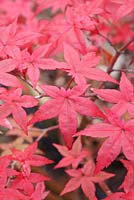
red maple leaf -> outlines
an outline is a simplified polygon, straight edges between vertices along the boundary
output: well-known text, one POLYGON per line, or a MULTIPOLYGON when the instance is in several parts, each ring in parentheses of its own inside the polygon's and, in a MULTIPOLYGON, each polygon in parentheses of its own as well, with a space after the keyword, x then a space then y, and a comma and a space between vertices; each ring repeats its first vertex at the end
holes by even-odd
POLYGON ((17 21, 16 19, 13 23, 11 23, 7 26, 0 26, 0 36, 1 34, 0 43, 0 50, 1 56, 5 56, 4 57, 8 55, 8 56, 12 56, 14 52, 16 52, 18 48, 19 47, 23 46, 30 42, 32 42, 32 40, 37 38, 41 36, 41 34, 40 33, 36 33, 31 31, 22 31, 18 30, 17 21))
POLYGON ((27 117, 26 113, 22 107, 27 108, 33 107, 37 105, 38 103, 38 102, 34 97, 27 95, 25 95, 21 96, 22 92, 22 89, 20 88, 16 88, 18 89, 14 89, 6 90, 1 93, 0 94, 0 99, 1 99, 3 103, 0 107, 0 119, 2 119, 10 115, 11 113, 13 116, 13 117, 19 126, 27 133, 27 117))
MULTIPOLYGON (((21 52, 19 48, 12 56, 12 58, 11 60, 10 58, 11 64, 14 63, 14 66, 21 72, 26 71, 26 73, 30 80, 34 88, 35 88, 39 79, 40 75, 40 70, 38 69, 47 70, 54 70, 58 68, 60 68, 64 66, 64 63, 55 61, 54 59, 46 58, 45 58, 51 47, 51 44, 46 44, 34 49, 34 51, 30 54, 27 49, 25 49, 22 51, 21 52)), ((10 65, 10 62, 9 63, 10 65)), ((3 65, 4 67, 4 64, 3 65)))
POLYGON ((49 191, 45 191, 45 186, 43 182, 38 183, 36 184, 34 192, 31 194, 30 198, 26 199, 29 200, 44 200, 47 196, 49 193, 49 191))
POLYGON ((130 14, 133 10, 134 8, 134 0, 111 0, 111 1, 120 5, 118 9, 117 9, 115 14, 116 18, 116 20, 118 20, 126 15, 130 14))
POLYGON ((0 157, 0 190, 3 190, 6 186, 8 177, 18 175, 18 172, 14 170, 9 168, 9 166, 11 162, 10 158, 8 157, 10 156, 2 156, 4 157, 0 157))
POLYGON ((121 159, 121 161, 127 170, 127 173, 123 182, 121 186, 119 187, 122 188, 123 186, 124 191, 127 193, 131 191, 134 191, 134 161, 130 161, 124 160, 121 159))
POLYGON ((113 78, 103 71, 100 69, 95 67, 99 64, 100 60, 100 57, 96 55, 96 53, 95 52, 91 52, 83 56, 81 60, 81 58, 80 55, 76 49, 75 49, 70 45, 66 43, 64 43, 64 56, 66 63, 67 61, 68 67, 67 65, 67 70, 65 69, 69 74, 70 75, 74 78, 76 83, 81 85, 86 84, 86 79, 101 81, 107 81, 117 83, 117 81, 113 79, 113 78))
POLYGON ((21 174, 17 175, 13 182, 11 182, 11 188, 17 190, 19 190, 24 193, 31 196, 31 195, 34 191, 34 185, 39 183, 43 181, 46 181, 51 180, 49 178, 41 174, 37 173, 31 173, 27 176, 23 175, 25 174, 19 173, 21 174))
POLYGON ((118 110, 118 114, 121 115, 128 111, 131 116, 134 116, 134 88, 131 82, 127 78, 125 74, 123 72, 122 74, 119 86, 120 87, 120 91, 113 89, 93 89, 94 92, 100 97, 104 100, 108 102, 116 104, 112 107, 113 112, 118 110))
POLYGON ((62 62, 57 62, 56 60, 48 58, 45 58, 51 47, 51 44, 45 44, 47 45, 43 45, 35 49, 34 50, 30 55, 29 51, 26 49, 25 48, 22 52, 18 47, 15 52, 13 50, 12 53, 12 58, 5 59, 1 61, 0 62, 0 83, 2 83, 4 85, 19 87, 19 82, 16 77, 10 74, 5 73, 11 71, 12 71, 15 69, 19 70, 22 74, 22 76, 24 71, 29 78, 33 86, 33 88, 35 88, 39 79, 40 73, 40 69, 45 70, 54 70, 60 68, 64 68, 64 64, 66 67, 66 64, 62 62))
POLYGON ((29 1, 23 0, 16 0, 14 1, 1 1, 1 3, 0 8, 2 13, 5 14, 4 17, 6 14, 7 19, 11 21, 18 17, 20 17, 20 19, 24 17, 27 18, 31 18, 33 14, 32 10, 33 4, 33 2, 28 0, 29 1))
POLYGON ((95 166, 92 160, 89 160, 84 166, 83 168, 78 169, 74 169, 66 170, 66 171, 69 175, 73 177, 69 181, 65 186, 65 187, 61 194, 62 195, 68 192, 74 191, 75 190, 81 186, 82 189, 84 193, 88 198, 88 199, 93 200, 97 200, 97 198, 95 196, 95 187, 94 183, 99 183, 114 176, 115 175, 104 172, 95 173, 95 166))
POLYGON ((89 151, 85 149, 82 148, 81 139, 82 138, 78 137, 73 144, 72 148, 70 149, 69 150, 66 146, 55 144, 53 144, 61 154, 64 158, 62 158, 59 162, 55 167, 55 168, 59 168, 69 166, 67 165, 72 165, 73 168, 77 168, 79 164, 83 159, 88 157, 89 155, 89 151))
POLYGON ((107 123, 105 122, 94 124, 91 125, 84 130, 80 131, 75 135, 82 135, 94 137, 103 138, 107 138, 103 144, 102 145, 98 152, 97 161, 96 171, 98 171, 103 168, 108 166, 117 157, 121 151, 121 149, 127 159, 132 160, 134 160, 134 130, 134 120, 130 120, 126 123, 125 121, 120 119, 117 115, 110 110, 105 108, 107 123))
POLYGON ((105 200, 131 200, 133 199, 129 199, 125 198, 125 194, 122 192, 114 192, 116 193, 112 194, 105 198, 105 200))
POLYGON ((73 139, 72 136, 76 131, 78 125, 77 118, 77 113, 88 116, 97 116, 101 117, 103 116, 101 112, 95 104, 89 99, 81 96, 85 91, 87 89, 87 85, 83 87, 77 86, 72 89, 65 90, 64 88, 59 89, 58 87, 52 86, 42 86, 43 91, 44 90, 45 94, 53 98, 44 103, 34 115, 32 119, 29 123, 30 124, 52 118, 58 116, 60 129, 68 146, 71 147, 73 139))
POLYGON ((105 200, 133 200, 134 194, 134 192, 132 191, 131 191, 127 193, 119 192, 117 192, 113 194, 112 194, 105 198, 105 200))
POLYGON ((23 152, 19 150, 15 149, 11 149, 12 153, 11 158, 13 160, 19 161, 21 165, 23 174, 26 176, 29 176, 31 172, 31 167, 29 166, 40 166, 48 164, 50 164, 54 161, 48 159, 45 157, 38 155, 34 155, 37 148, 37 142, 34 142, 34 143, 27 147, 23 152))
POLYGON ((17 78, 17 77, 11 74, 8 73, 11 72, 15 69, 15 62, 11 59, 4 59, 6 60, 1 60, 0 63, 0 84, 7 86, 16 87, 22 87, 21 84, 17 78))
POLYGON ((65 11, 66 6, 69 5, 73 5, 73 1, 75 0, 64 0, 64 2, 61 0, 45 0, 47 1, 41 0, 37 0, 38 6, 36 11, 36 15, 37 14, 43 10, 44 10, 51 7, 52 8, 52 12, 56 12, 59 8, 60 9, 63 11, 65 11))
POLYGON ((10 188, 6 188, 1 191, 0 192, 0 199, 5 200, 10 200, 8 199, 13 200, 23 200, 21 199, 26 200, 28 200, 24 197, 27 197, 25 195, 21 193, 17 190, 10 188))

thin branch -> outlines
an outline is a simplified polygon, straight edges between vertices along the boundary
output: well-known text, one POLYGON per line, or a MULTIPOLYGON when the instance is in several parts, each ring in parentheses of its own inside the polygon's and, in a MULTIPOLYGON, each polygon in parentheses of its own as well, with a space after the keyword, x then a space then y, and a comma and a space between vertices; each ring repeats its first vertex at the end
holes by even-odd
POLYGON ((101 182, 100 184, 99 182, 99 185, 106 195, 109 196, 111 193, 112 195, 112 192, 105 182, 101 182))
POLYGON ((74 78, 71 78, 68 83, 66 87, 66 90, 70 88, 71 85, 74 80, 74 78))
POLYGON ((110 45, 110 47, 111 45, 116 52, 117 52, 117 49, 116 48, 108 37, 99 32, 98 28, 95 26, 96 30, 98 35, 107 41, 110 45))
MULTIPOLYGON (((134 38, 131 38, 130 40, 117 51, 116 54, 112 60, 110 65, 107 71, 108 75, 109 74, 113 71, 113 68, 117 60, 121 54, 123 50, 124 51, 134 40, 134 38)), ((99 87, 99 89, 103 88, 103 87, 105 83, 103 82, 99 87)))
POLYGON ((26 79, 24 77, 20 76, 18 77, 23 81, 31 88, 33 89, 31 90, 34 90, 37 94, 38 92, 38 97, 36 98, 41 98, 45 96, 36 88, 33 88, 32 84, 26 79))
POLYGON ((130 40, 121 48, 117 51, 115 56, 112 60, 109 68, 108 69, 107 73, 110 74, 113 70, 114 65, 122 52, 123 51, 134 41, 134 38, 130 38, 132 39, 130 40))
POLYGON ((42 134, 40 135, 39 136, 39 137, 34 141, 39 142, 40 139, 41 141, 41 138, 45 136, 45 134, 49 131, 51 131, 55 129, 58 129, 59 127, 60 126, 56 125, 54 126, 53 126, 46 128, 42 130, 42 134))

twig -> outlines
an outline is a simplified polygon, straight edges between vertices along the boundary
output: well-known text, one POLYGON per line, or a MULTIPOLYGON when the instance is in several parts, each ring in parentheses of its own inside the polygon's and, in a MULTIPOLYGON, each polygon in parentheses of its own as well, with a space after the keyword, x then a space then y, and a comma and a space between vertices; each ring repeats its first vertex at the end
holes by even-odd
POLYGON ((114 65, 122 52, 123 51, 134 41, 134 38, 131 39, 131 40, 127 42, 124 46, 117 51, 115 56, 112 60, 109 68, 108 69, 107 73, 110 74, 113 70, 114 65))
POLYGON ((56 129, 60 128, 58 127, 60 126, 56 125, 54 126, 53 126, 43 129, 43 131, 41 135, 40 134, 38 138, 37 136, 37 139, 34 141, 39 142, 40 139, 49 131, 56 129))
POLYGON ((68 83, 66 87, 66 90, 69 89, 69 88, 74 80, 74 78, 71 78, 68 83))
POLYGON ((38 95, 38 99, 40 97, 41 98, 45 96, 36 88, 33 88, 32 84, 27 80, 23 77, 21 76, 18 77, 23 81, 29 86, 31 86, 29 87, 33 89, 31 90, 34 90, 37 94, 38 92, 39 97, 38 95))
MULTIPOLYGON (((113 68, 117 60, 121 54, 123 50, 124 51, 134 40, 134 38, 131 38, 131 40, 127 42, 124 46, 117 51, 115 56, 112 60, 110 65, 107 71, 108 75, 109 74, 113 71, 113 68)), ((103 87, 105 83, 103 82, 99 87, 99 89, 103 88, 103 87)))
POLYGON ((113 47, 116 52, 117 52, 116 46, 115 48, 114 46, 110 40, 110 39, 106 37, 106 36, 99 32, 98 28, 96 27, 97 34, 103 38, 113 47))
POLYGON ((99 185, 103 191, 104 191, 107 196, 109 196, 112 192, 105 182, 104 181, 100 183, 99 184, 99 185))

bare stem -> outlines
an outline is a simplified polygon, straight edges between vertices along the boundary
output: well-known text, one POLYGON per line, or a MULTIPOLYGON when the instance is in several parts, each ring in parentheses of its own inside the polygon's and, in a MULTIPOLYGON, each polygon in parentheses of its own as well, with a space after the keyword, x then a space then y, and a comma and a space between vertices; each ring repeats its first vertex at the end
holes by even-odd
POLYGON ((32 84, 27 80, 23 77, 21 76, 18 77, 23 81, 29 86, 31 86, 29 87, 33 89, 31 90, 34 90, 38 95, 38 99, 40 97, 41 98, 45 96, 36 88, 33 88, 32 84))
POLYGON ((51 131, 55 129, 58 129, 59 127, 60 126, 56 125, 54 126, 53 126, 46 128, 42 130, 42 134, 38 135, 40 136, 34 141, 39 142, 40 139, 49 131, 51 131))
POLYGON ((105 182, 103 182, 99 183, 99 184, 101 188, 105 193, 108 197, 111 193, 112 193, 110 189, 105 182))
MULTIPOLYGON (((109 74, 113 71, 113 68, 117 60, 121 54, 123 50, 124 51, 134 40, 134 38, 131 38, 130 40, 117 51, 116 50, 116 55, 115 56, 112 60, 110 65, 107 71, 108 75, 109 74)), ((104 81, 99 87, 99 89, 103 88, 104 85, 104 81)))
POLYGON ((123 48, 121 48, 117 51, 115 56, 112 60, 109 68, 108 69, 107 74, 108 72, 108 74, 112 72, 113 70, 114 65, 122 52, 123 51, 134 41, 134 38, 133 38, 127 42, 124 46, 121 47, 123 48))
POLYGON ((71 78, 68 83, 66 87, 66 90, 70 88, 69 87, 71 86, 71 84, 74 80, 74 78, 71 78))

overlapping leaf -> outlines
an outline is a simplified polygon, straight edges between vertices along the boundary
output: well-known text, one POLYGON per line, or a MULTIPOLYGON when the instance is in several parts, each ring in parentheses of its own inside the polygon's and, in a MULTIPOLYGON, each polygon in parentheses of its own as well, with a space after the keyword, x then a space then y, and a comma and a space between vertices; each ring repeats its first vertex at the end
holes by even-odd
POLYGON ((94 92, 100 97, 104 100, 108 102, 116 104, 112 107, 113 111, 114 111, 118 110, 118 114, 123 115, 127 110, 131 116, 134 116, 134 88, 132 84, 128 79, 124 73, 122 73, 122 74, 119 87, 120 87, 120 91, 113 89, 93 89, 94 92))
POLYGON ((19 126, 27 133, 27 117, 26 113, 22 107, 27 108, 33 107, 37 105, 38 103, 38 101, 33 97, 29 95, 22 95, 21 97, 22 91, 21 87, 16 89, 12 89, 3 91, 0 95, 0 99, 4 102, 3 103, 0 107, 0 119, 3 119, 11 114, 19 126))
POLYGON ((92 160, 89 160, 84 166, 83 168, 79 169, 74 169, 66 170, 67 173, 72 177, 67 184, 66 184, 64 189, 61 194, 62 195, 68 192, 74 191, 75 190, 81 186, 82 190, 89 200, 97 200, 96 196, 95 195, 95 187, 94 183, 99 183, 114 176, 115 175, 104 172, 95 173, 95 166, 92 160))
POLYGON ((116 158, 121 152, 122 151, 126 157, 126 158, 130 160, 134 160, 134 121, 133 119, 126 122, 122 120, 114 113, 111 110, 105 109, 106 113, 106 118, 107 122, 105 122, 94 124, 91 125, 84 130, 80 131, 77 135, 82 135, 94 137, 103 138, 107 138, 102 145, 98 152, 96 170, 98 171, 103 168, 108 166, 111 162, 115 160, 116 158))
POLYGON ((105 72, 96 67, 99 63, 100 61, 100 57, 96 55, 96 53, 95 52, 91 52, 82 57, 82 60, 77 50, 72 47, 69 44, 65 43, 64 44, 64 57, 66 62, 68 63, 69 67, 66 67, 70 69, 65 70, 74 78, 76 83, 81 85, 86 84, 86 80, 88 79, 100 81, 107 81, 115 83, 117 83, 117 81, 115 80, 105 72))
POLYGON ((61 132, 63 135, 67 145, 71 147, 73 139, 72 137, 74 133, 75 133, 78 126, 77 115, 77 113, 88 116, 94 116, 103 117, 103 115, 97 106, 89 99, 81 96, 85 91, 87 87, 87 86, 82 87, 78 86, 77 86, 72 89, 65 90, 64 88, 59 89, 58 87, 52 86, 44 86, 42 87, 46 95, 51 96, 49 97, 53 98, 44 103, 34 115, 31 121, 30 120, 30 124, 52 118, 58 116, 59 121, 59 125, 61 132))

